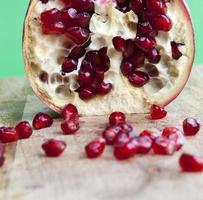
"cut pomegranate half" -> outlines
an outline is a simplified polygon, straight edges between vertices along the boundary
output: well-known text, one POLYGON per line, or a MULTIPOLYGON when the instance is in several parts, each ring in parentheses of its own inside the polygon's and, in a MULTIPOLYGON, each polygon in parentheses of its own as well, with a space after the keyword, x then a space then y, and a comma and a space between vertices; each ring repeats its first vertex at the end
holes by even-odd
POLYGON ((32 0, 28 10, 24 28, 24 39, 23 43, 26 71, 31 85, 36 95, 52 109, 61 113, 65 105, 70 104, 74 104, 79 110, 81 115, 102 115, 109 114, 114 111, 118 110, 124 113, 144 113, 149 112, 151 105, 155 104, 163 107, 172 101, 180 93, 189 77, 194 57, 194 33, 190 15, 184 0, 175 0, 171 1, 161 0, 117 0, 113 1, 87 0, 32 0))

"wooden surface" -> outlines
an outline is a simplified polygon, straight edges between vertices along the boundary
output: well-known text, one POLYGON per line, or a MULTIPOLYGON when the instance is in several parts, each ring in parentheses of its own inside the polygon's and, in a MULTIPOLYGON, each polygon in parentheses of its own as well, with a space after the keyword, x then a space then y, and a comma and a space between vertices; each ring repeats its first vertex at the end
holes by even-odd
MULTIPOLYGON (((189 200, 193 199, 198 200, 203 200, 203 173, 193 174, 187 174, 181 173, 178 164, 178 159, 182 151, 187 151, 194 153, 203 154, 203 131, 201 130, 198 136, 192 138, 188 138, 183 150, 171 157, 155 156, 151 155, 145 156, 137 156, 127 161, 118 162, 112 157, 112 148, 107 148, 101 158, 94 160, 89 160, 85 157, 83 149, 85 144, 100 134, 107 120, 107 116, 99 117, 89 117, 81 118, 81 128, 76 136, 65 136, 60 133, 59 125, 59 121, 56 114, 52 113, 56 119, 53 127, 39 131, 35 131, 30 139, 6 145, 6 161, 4 166, 0 170, 0 199, 3 200, 134 200, 132 199, 151 200, 189 200), (40 147, 44 139, 52 137, 65 140, 68 146, 65 152, 60 158, 54 159, 44 157, 40 147)), ((164 126, 177 125, 181 128, 181 123, 184 118, 190 116, 198 118, 203 122, 203 67, 196 66, 193 71, 191 78, 187 86, 179 97, 167 107, 169 114, 167 118, 163 120, 155 122, 148 120, 145 115, 132 115, 128 116, 128 120, 132 122, 137 132, 147 128, 156 131, 161 130, 164 126)), ((40 111, 50 112, 33 94, 25 78, 0 79, 0 125, 13 125, 22 119, 32 120, 34 114, 40 111)))

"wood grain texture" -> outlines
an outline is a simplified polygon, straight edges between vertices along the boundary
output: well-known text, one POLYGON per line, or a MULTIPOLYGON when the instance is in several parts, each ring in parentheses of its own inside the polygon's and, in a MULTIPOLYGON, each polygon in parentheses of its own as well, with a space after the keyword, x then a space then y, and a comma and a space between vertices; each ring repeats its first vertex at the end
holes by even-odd
MULTIPOLYGON (((6 146, 6 161, 4 166, 0 170, 0 199, 5 200, 109 200, 129 200, 138 199, 143 200, 147 199, 154 200, 178 200, 182 199, 187 200, 203 200, 203 195, 202 191, 203 185, 203 173, 193 174, 187 174, 181 173, 178 164, 178 159, 182 151, 187 151, 192 153, 203 154, 203 131, 201 130, 198 136, 192 138, 188 138, 183 150, 171 157, 157 156, 150 155, 146 156, 137 156, 127 161, 118 162, 112 157, 112 148, 107 148, 101 158, 94 160, 88 160, 84 154, 84 146, 92 139, 99 135, 104 127, 107 120, 107 116, 95 117, 81 117, 81 130, 74 136, 65 136, 60 133, 59 128, 60 122, 55 113, 51 113, 56 119, 53 126, 50 128, 34 132, 32 137, 27 140, 22 140, 6 146), (67 141, 67 149, 62 156, 57 159, 52 159, 44 157, 40 147, 44 139, 53 137, 67 141)), ((169 112, 168 118, 156 122, 148 120, 146 115, 128 115, 128 121, 133 123, 136 133, 146 128, 150 129, 158 133, 164 126, 177 125, 181 128, 182 119, 189 116, 195 117, 203 121, 203 67, 195 67, 189 82, 184 90, 178 98, 166 108, 169 112)), ((20 78, 0 80, 0 90, 1 94, 0 109, 0 125, 12 125, 23 119, 32 120, 34 114, 40 111, 51 112, 33 95, 25 79, 20 78)))

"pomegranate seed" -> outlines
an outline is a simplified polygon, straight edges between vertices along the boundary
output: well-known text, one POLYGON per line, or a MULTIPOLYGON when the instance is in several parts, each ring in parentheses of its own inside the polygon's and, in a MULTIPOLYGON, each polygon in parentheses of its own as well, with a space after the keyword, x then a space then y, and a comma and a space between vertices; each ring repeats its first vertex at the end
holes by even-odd
POLYGON ((182 171, 187 172, 198 172, 203 171, 203 157, 201 156, 192 155, 192 154, 183 153, 180 158, 179 160, 179 164, 181 168, 182 171))
POLYGON ((61 113, 61 115, 62 119, 67 120, 74 119, 78 119, 78 114, 79 116, 77 108, 72 104, 67 104, 63 109, 61 113))
POLYGON ((88 53, 87 51, 86 57, 85 57, 87 61, 89 61, 95 66, 99 66, 103 64, 103 61, 99 53, 99 51, 89 51, 88 53))
POLYGON ((95 94, 94 89, 91 87, 85 87, 82 89, 81 90, 79 93, 79 97, 83 100, 90 100, 95 94))
POLYGON ((125 122, 121 122, 117 125, 121 128, 121 131, 129 134, 129 137, 136 135, 134 134, 133 133, 133 127, 129 124, 125 122))
POLYGON ((135 13, 139 13, 144 7, 144 5, 143 0, 131 0, 129 5, 130 9, 132 9, 135 13))
POLYGON ((125 114, 121 112, 113 112, 109 117, 109 124, 112 126, 118 125, 119 124, 125 122, 126 118, 125 114))
POLYGON ((149 62, 156 64, 159 63, 159 62, 161 58, 161 57, 158 50, 155 48, 151 49, 151 50, 147 52, 146 56, 149 62))
POLYGON ((92 65, 89 61, 83 60, 83 61, 81 65, 81 70, 93 72, 94 70, 94 69, 92 65))
POLYGON ((60 0, 65 4, 66 8, 74 8, 81 12, 85 12, 92 13, 94 12, 94 3, 89 0, 72 0, 74 1, 66 0, 60 0))
POLYGON ((183 55, 180 50, 179 47, 185 45, 181 43, 177 43, 173 41, 172 43, 171 41, 172 55, 173 59, 177 60, 183 55))
POLYGON ((61 155, 62 153, 66 148, 66 143, 63 141, 52 139, 49 140, 42 144, 42 148, 44 151, 47 157, 57 157, 61 155))
POLYGON ((162 136, 166 137, 171 140, 175 142, 176 150, 177 151, 181 149, 185 142, 185 139, 182 132, 177 128, 175 127, 168 127, 164 129, 162 133, 162 136))
POLYGON ((40 0, 41 2, 45 4, 48 3, 49 0, 40 0))
POLYGON ((33 131, 31 126, 29 122, 25 121, 21 121, 23 122, 18 123, 15 128, 17 133, 19 137, 19 139, 23 139, 28 138, 31 136, 33 131))
POLYGON ((172 26, 172 22, 169 17, 168 17, 165 15, 158 15, 152 19, 151 22, 152 25, 154 29, 158 31, 162 31, 167 32, 171 30, 172 26))
POLYGON ((43 24, 54 24, 60 21, 61 14, 60 10, 59 10, 55 8, 52 9, 47 11, 46 11, 41 14, 40 19, 43 24))
POLYGON ((97 89, 97 93, 103 95, 107 94, 111 91, 112 87, 112 85, 113 84, 109 83, 102 82, 101 84, 97 89))
POLYGON ((157 36, 158 32, 157 34, 157 31, 153 30, 153 29, 150 22, 148 21, 142 21, 138 23, 138 26, 137 31, 139 36, 148 36, 153 37, 157 36))
POLYGON ((122 37, 118 36, 116 37, 114 37, 113 40, 113 44, 116 50, 120 52, 124 52, 126 48, 126 42, 122 37))
POLYGON ((153 141, 152 140, 149 136, 141 136, 134 138, 136 139, 138 144, 137 145, 137 153, 144 154, 145 154, 149 153, 152 148, 153 141))
POLYGON ((133 156, 137 153, 138 145, 138 143, 136 139, 134 138, 133 137, 130 141, 125 144, 119 146, 115 146, 114 149, 114 155, 117 160, 123 160, 128 159, 133 156))
POLYGON ((63 23, 61 22, 57 22, 53 24, 42 24, 42 32, 45 34, 64 34, 65 32, 65 27, 63 23))
POLYGON ((49 127, 53 124, 53 120, 51 116, 45 113, 39 112, 41 113, 36 114, 33 120, 32 124, 34 128, 38 130, 41 129, 49 127))
POLYGON ((0 143, 0 168, 3 164, 5 159, 4 156, 5 152, 5 148, 4 148, 3 144, 0 143))
POLYGON ((187 136, 193 136, 197 134, 199 132, 200 128, 200 122, 197 120, 193 118, 186 118, 183 122, 183 126, 184 134, 187 136))
POLYGON ((132 56, 136 49, 136 47, 133 40, 129 39, 127 40, 126 41, 126 48, 124 52, 123 53, 123 57, 126 58, 130 58, 132 56))
POLYGON ((137 87, 141 87, 145 85, 147 83, 148 83, 150 78, 149 77, 147 73, 140 71, 136 71, 134 72, 128 76, 129 81, 133 86, 137 87))
POLYGON ((76 59, 65 58, 62 65, 62 71, 65 73, 69 73, 75 70, 77 70, 78 60, 76 59))
POLYGON ((103 131, 102 135, 105 140, 106 140, 106 144, 111 145, 114 143, 114 140, 116 136, 120 131, 121 130, 120 127, 116 126, 114 127, 108 127, 103 131))
POLYGON ((144 64, 145 57, 144 53, 140 52, 142 51, 136 50, 133 55, 130 59, 130 61, 135 67, 139 67, 139 66, 144 64))
POLYGON ((82 57, 85 53, 85 48, 84 48, 81 46, 77 47, 74 47, 71 51, 69 55, 70 58, 78 59, 82 57))
POLYGON ((80 70, 78 76, 78 81, 81 86, 88 85, 90 85, 93 81, 93 76, 92 72, 91 72, 87 70, 80 70))
POLYGON ((129 133, 123 131, 119 131, 119 133, 115 135, 113 142, 113 144, 115 147, 119 147, 124 145, 128 143, 129 142, 131 138, 130 139, 129 133))
POLYGON ((71 135, 76 133, 79 129, 80 128, 78 119, 71 119, 69 120, 65 120, 61 123, 61 127, 62 131, 65 135, 71 135))
POLYGON ((17 132, 16 132, 15 128, 9 127, 1 127, 0 130, 0 142, 4 143, 8 143, 17 141, 19 137, 17 132))
POLYGON ((157 13, 160 14, 166 14, 167 9, 166 8, 166 3, 162 0, 147 0, 146 3, 147 9, 157 13))
POLYGON ((87 145, 85 147, 86 154, 88 158, 96 158, 100 156, 103 152, 105 148, 105 144, 106 144, 104 139, 103 138, 99 138, 97 139, 96 139, 92 141, 87 145))
POLYGON ((71 27, 67 29, 66 32, 66 36, 72 40, 72 41, 78 45, 80 45, 86 42, 89 38, 89 31, 83 28, 79 27, 71 27))
POLYGON ((155 154, 164 155, 172 155, 176 150, 176 146, 174 141, 167 138, 168 137, 159 136, 161 137, 157 137, 154 142, 153 145, 153 150, 155 154))
POLYGON ((132 73, 134 68, 134 66, 132 65, 133 64, 126 60, 123 60, 121 64, 121 71, 124 76, 126 76, 132 73))
POLYGON ((142 131, 139 135, 140 136, 145 136, 150 137, 150 138, 153 142, 156 138, 156 136, 154 136, 152 132, 148 130, 146 130, 142 131))
POLYGON ((154 48, 156 43, 155 42, 154 40, 148 37, 136 37, 135 42, 135 43, 137 46, 138 47, 144 52, 147 52, 154 48))
POLYGON ((153 120, 157 120, 165 118, 167 114, 167 112, 163 107, 156 105, 152 105, 150 111, 150 118, 153 120))

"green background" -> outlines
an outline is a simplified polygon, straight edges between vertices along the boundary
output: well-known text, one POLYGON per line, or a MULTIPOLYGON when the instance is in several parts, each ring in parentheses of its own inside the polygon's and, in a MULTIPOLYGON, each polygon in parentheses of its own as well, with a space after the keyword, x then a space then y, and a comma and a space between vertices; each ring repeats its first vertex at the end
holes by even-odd
MULTIPOLYGON (((18 0, 8 1, 1 1, 0 24, 0 77, 7 76, 13 76, 24 75, 24 66, 22 56, 22 32, 23 22, 29 0, 18 0)), ((203 63, 203 58, 202 53, 203 47, 203 43, 201 39, 203 34, 203 27, 202 29, 203 21, 202 12, 203 4, 203 0, 186 0, 191 10, 194 24, 195 25, 196 43, 196 55, 195 62, 196 64, 203 63)))

